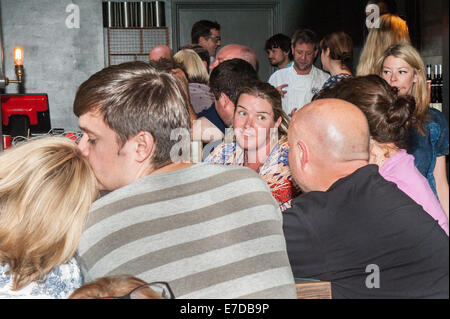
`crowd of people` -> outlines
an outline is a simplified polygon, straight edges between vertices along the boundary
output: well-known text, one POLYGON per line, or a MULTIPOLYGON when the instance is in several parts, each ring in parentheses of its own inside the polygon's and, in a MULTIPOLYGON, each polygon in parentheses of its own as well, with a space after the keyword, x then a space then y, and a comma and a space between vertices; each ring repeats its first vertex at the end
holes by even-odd
POLYGON ((445 157, 449 152, 449 127, 442 113, 429 107, 429 93, 423 59, 411 44, 407 25, 385 1, 368 1, 381 7, 380 27, 370 29, 360 59, 355 69, 352 38, 344 32, 331 32, 320 39, 312 29, 297 30, 292 37, 276 33, 264 43, 269 63, 277 68, 266 83, 258 77, 259 62, 253 49, 239 43, 221 46, 220 23, 201 19, 192 26, 191 42, 176 52, 162 44, 149 52, 149 62, 131 62, 105 67, 80 84, 72 107, 84 135, 76 142, 63 137, 47 137, 31 140, 4 152, 0 157, 0 298, 254 298, 297 298, 295 284, 297 277, 331 282, 333 298, 449 298, 449 194, 445 157), (203 144, 202 164, 191 162, 192 142, 203 144), (313 64, 320 54, 322 70, 313 64))

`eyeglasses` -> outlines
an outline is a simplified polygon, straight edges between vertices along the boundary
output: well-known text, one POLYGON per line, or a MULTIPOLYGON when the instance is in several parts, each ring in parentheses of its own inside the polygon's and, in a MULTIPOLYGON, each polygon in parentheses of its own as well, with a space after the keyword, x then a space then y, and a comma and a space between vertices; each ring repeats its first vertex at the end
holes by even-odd
POLYGON ((213 42, 217 43, 217 42, 221 41, 221 37, 219 36, 220 37, 212 36, 207 36, 204 38, 213 40, 213 42))
POLYGON ((166 299, 176 299, 168 283, 166 282, 153 282, 151 283, 145 284, 137 287, 132 290, 127 294, 122 296, 116 297, 105 297, 101 299, 150 299, 153 294, 153 292, 160 296, 161 298, 166 299))

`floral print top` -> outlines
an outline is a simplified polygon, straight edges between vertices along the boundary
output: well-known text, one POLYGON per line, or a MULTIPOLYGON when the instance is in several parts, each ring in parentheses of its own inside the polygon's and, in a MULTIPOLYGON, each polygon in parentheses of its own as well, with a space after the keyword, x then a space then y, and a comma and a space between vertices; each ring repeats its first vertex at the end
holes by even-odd
MULTIPOLYGON (((266 182, 270 188, 273 196, 277 201, 282 212, 291 207, 292 198, 299 194, 299 189, 293 180, 289 166, 288 160, 289 148, 286 136, 283 136, 276 144, 260 169, 259 174, 266 182)), ((213 152, 204 161, 215 164, 230 165, 237 165, 244 166, 244 151, 235 141, 227 143, 224 142, 215 148, 213 152)))
POLYGON ((330 77, 324 84, 322 88, 323 89, 327 88, 328 87, 332 86, 336 84, 340 81, 344 79, 352 77, 350 74, 342 73, 335 75, 330 77))
POLYGON ((15 291, 11 290, 12 280, 12 274, 5 275, 9 268, 9 265, 0 265, 0 299, 65 299, 69 297, 71 293, 83 284, 83 279, 79 265, 73 257, 68 263, 59 266, 55 268, 45 276, 42 281, 36 281, 19 290, 15 291))

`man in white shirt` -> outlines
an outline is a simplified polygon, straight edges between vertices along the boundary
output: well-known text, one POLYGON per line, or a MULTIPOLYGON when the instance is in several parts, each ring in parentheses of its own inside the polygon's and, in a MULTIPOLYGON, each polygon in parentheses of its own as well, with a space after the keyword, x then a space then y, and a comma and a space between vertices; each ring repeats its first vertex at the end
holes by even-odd
POLYGON ((291 48, 294 59, 294 62, 292 66, 277 71, 270 77, 268 82, 279 90, 282 96, 282 103, 284 112, 290 116, 305 105, 309 103, 314 95, 319 92, 323 85, 330 75, 315 67, 313 63, 318 54, 318 43, 317 36, 314 31, 305 29, 296 31, 293 36, 291 48))

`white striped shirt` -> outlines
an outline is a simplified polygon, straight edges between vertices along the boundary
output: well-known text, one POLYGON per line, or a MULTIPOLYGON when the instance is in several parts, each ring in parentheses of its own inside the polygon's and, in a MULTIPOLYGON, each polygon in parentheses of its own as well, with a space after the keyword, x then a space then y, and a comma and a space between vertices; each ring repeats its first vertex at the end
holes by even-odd
POLYGON ((251 169, 240 167, 228 167, 203 163, 182 170, 146 176, 129 185, 114 191, 97 200, 92 206, 87 225, 79 246, 79 251, 86 277, 93 279, 109 275, 128 274, 138 277, 148 282, 157 281, 168 281, 177 298, 296 298, 294 281, 286 251, 285 240, 283 235, 281 213, 265 182, 251 169))

